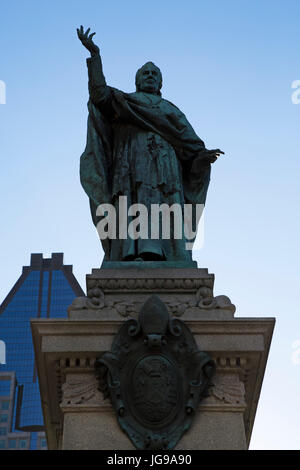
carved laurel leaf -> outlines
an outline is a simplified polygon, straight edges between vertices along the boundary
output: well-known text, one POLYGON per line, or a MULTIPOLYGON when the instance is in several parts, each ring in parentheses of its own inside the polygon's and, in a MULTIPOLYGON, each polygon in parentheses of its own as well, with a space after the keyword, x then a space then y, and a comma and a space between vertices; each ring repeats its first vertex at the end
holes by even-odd
POLYGON ((63 396, 62 405, 69 405, 82 404, 86 403, 90 404, 99 403, 99 400, 102 401, 102 396, 98 389, 99 385, 95 377, 85 377, 84 380, 81 378, 69 378, 67 382, 62 385, 63 396))
POLYGON ((212 387, 210 394, 214 396, 218 399, 226 403, 235 404, 244 402, 245 390, 244 384, 239 380, 237 376, 228 375, 228 376, 224 375, 224 376, 218 378, 216 377, 214 381, 214 387, 212 387))
POLYGON ((128 315, 127 312, 127 308, 125 307, 127 307, 125 302, 120 302, 122 303, 116 303, 114 306, 114 307, 120 315, 124 316, 124 317, 128 315))

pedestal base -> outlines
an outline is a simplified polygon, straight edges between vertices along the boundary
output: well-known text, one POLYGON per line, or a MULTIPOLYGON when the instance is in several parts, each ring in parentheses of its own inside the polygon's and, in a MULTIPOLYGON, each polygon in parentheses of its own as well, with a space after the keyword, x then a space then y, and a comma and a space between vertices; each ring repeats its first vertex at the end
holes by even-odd
POLYGON ((275 320, 271 318, 233 318, 235 308, 226 296, 213 297, 214 276, 203 269, 133 269, 112 270, 108 268, 93 271, 87 278, 87 297, 77 298, 70 307, 68 319, 39 319, 31 321, 38 370, 48 445, 48 449, 85 449, 122 450, 133 449, 133 444, 120 428, 110 402, 102 398, 95 375, 94 362, 101 353, 110 350, 113 338, 124 321, 129 318, 136 318, 143 303, 155 292, 168 308, 170 314, 186 322, 193 334, 200 350, 206 352, 215 360, 217 368, 209 396, 202 401, 191 427, 177 444, 176 449, 200 450, 233 449, 248 449, 272 335, 275 320))

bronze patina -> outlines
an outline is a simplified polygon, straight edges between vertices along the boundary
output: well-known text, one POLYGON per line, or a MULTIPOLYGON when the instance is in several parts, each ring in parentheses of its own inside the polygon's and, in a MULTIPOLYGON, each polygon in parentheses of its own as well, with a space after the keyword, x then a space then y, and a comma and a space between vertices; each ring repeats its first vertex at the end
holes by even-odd
POLYGON ((103 354, 95 363, 98 372, 100 388, 105 398, 109 397, 116 412, 119 424, 137 449, 173 449, 182 436, 189 428, 196 413, 200 400, 206 396, 215 370, 215 363, 207 354, 198 350, 192 334, 183 321, 170 318, 166 305, 154 294, 145 303, 140 312, 138 320, 132 319, 126 321, 115 337, 111 351, 103 354))
MULTIPOLYGON (((210 179, 211 165, 223 151, 218 149, 207 150, 203 142, 197 135, 183 113, 173 103, 161 97, 162 77, 160 69, 150 61, 145 64, 136 72, 136 92, 126 93, 107 85, 103 72, 99 48, 93 42, 94 33, 90 34, 90 28, 85 33, 82 25, 77 31, 80 40, 92 55, 87 60, 89 79, 88 128, 86 148, 81 158, 80 171, 82 185, 89 198, 92 218, 96 226, 100 219, 96 212, 101 204, 110 203, 119 210, 118 201, 120 196, 126 196, 126 203, 128 207, 138 203, 148 208, 154 204, 178 204, 182 207, 186 204, 205 204, 210 179)), ((172 232, 169 240, 162 237, 145 239, 119 238, 102 240, 105 256, 104 261, 191 261, 191 251, 187 250, 184 236, 177 240, 172 232)), ((197 226, 197 221, 193 219, 193 226, 197 226)))

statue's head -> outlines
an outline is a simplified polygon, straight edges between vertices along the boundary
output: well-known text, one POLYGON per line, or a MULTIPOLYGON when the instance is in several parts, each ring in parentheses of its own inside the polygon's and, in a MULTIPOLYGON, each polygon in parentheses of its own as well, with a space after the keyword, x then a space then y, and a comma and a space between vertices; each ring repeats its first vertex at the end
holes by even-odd
POLYGON ((162 86, 162 75, 160 70, 155 64, 151 62, 147 62, 137 71, 135 81, 136 87, 136 91, 143 91, 154 94, 161 95, 160 90, 162 86))

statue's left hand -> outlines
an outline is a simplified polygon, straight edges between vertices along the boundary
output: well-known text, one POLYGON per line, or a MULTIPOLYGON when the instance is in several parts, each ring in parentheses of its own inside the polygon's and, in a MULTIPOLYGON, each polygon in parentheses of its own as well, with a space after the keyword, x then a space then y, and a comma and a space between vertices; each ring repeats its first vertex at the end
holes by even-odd
POLYGON ((197 174, 201 173, 202 170, 206 168, 212 163, 214 163, 221 154, 225 153, 219 149, 207 150, 209 149, 203 149, 199 154, 194 160, 192 164, 191 171, 192 173, 197 174))
POLYGON ((210 163, 214 163, 221 154, 224 154, 224 152, 219 149, 207 150, 206 148, 206 157, 209 159, 210 163))

